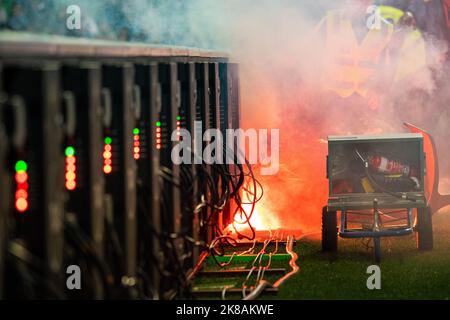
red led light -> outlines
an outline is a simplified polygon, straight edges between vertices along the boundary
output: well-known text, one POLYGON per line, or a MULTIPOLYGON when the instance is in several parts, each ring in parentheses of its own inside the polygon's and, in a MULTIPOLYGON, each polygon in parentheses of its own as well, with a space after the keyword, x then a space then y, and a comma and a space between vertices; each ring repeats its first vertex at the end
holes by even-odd
POLYGON ((66 189, 71 190, 69 191, 75 190, 76 186, 76 182, 72 180, 68 181, 66 181, 66 189))
POLYGON ((182 140, 181 139, 181 123, 179 115, 177 118, 179 120, 176 123, 177 140, 178 141, 182 140))
POLYGON ((18 183, 17 186, 17 190, 21 189, 26 190, 28 190, 28 182, 23 182, 25 183, 18 183))
POLYGON ((28 199, 28 192, 26 190, 20 189, 16 191, 15 196, 16 199, 22 198, 24 199, 28 199))
POLYGON ((22 184, 25 183, 28 179, 28 174, 26 172, 22 171, 21 172, 17 172, 15 176, 15 179, 18 184, 22 184))
POLYGON ((18 212, 24 212, 29 208, 28 198, 29 194, 28 193, 29 184, 28 186, 28 172, 27 174, 28 165, 24 160, 20 160, 16 162, 15 168, 16 172, 15 177, 16 184, 15 195, 15 207, 18 212))
POLYGON ((68 171, 66 174, 66 180, 70 181, 74 181, 76 179, 76 175, 75 172, 71 171, 68 171))
POLYGON ((138 128, 135 128, 133 131, 134 135, 133 137, 134 141, 133 146, 134 146, 133 151, 133 156, 135 160, 139 160, 140 158, 140 137, 139 132, 140 132, 138 128))
POLYGON ((162 148, 162 134, 161 123, 162 122, 158 121, 156 123, 156 148, 157 150, 161 150, 162 148))
POLYGON ((105 174, 110 174, 112 171, 112 166, 110 165, 105 165, 103 169, 105 174))
POLYGON ((65 186, 67 190, 72 191, 76 189, 76 167, 75 162, 76 164, 75 149, 72 147, 68 147, 66 150, 66 161, 65 186), (67 152, 67 150, 71 151, 72 152, 67 152))
POLYGON ((103 161, 104 159, 103 166, 103 172, 106 174, 110 174, 112 171, 112 147, 111 142, 112 144, 112 140, 110 137, 106 137, 105 140, 103 156, 103 161))
POLYGON ((20 212, 25 212, 28 208, 28 201, 24 198, 18 198, 17 200, 16 198, 15 204, 16 210, 20 212))

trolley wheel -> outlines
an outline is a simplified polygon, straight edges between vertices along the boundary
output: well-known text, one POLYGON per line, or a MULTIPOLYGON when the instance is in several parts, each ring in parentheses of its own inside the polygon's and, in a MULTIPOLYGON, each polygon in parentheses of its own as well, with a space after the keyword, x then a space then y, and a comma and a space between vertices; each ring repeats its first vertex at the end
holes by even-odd
POLYGON ((374 242, 374 258, 376 263, 380 263, 381 261, 381 238, 379 237, 375 237, 373 238, 374 242))
POLYGON ((327 207, 325 206, 322 211, 322 252, 337 252, 338 243, 337 222, 337 211, 328 211, 327 207))
POLYGON ((425 251, 433 249, 433 239, 432 220, 431 209, 428 207, 424 208, 418 208, 417 213, 417 225, 416 229, 417 249, 425 251))

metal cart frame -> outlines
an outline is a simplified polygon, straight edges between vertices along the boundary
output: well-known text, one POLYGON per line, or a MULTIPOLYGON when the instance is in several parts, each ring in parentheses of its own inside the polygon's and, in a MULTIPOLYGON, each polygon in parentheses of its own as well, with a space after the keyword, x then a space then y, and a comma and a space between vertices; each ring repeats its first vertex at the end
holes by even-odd
MULTIPOLYGON (((332 182, 331 175, 332 161, 328 155, 327 160, 327 177, 329 181, 329 196, 327 205, 323 210, 323 234, 322 245, 323 251, 337 251, 337 236, 344 238, 372 238, 374 242, 374 256, 376 263, 381 261, 381 248, 380 241, 381 237, 394 237, 410 235, 414 232, 424 230, 428 232, 428 223, 431 227, 431 213, 428 206, 423 183, 421 183, 420 189, 413 192, 402 192, 395 195, 380 192, 374 193, 360 193, 332 194, 332 182), (381 217, 383 209, 405 209, 405 218, 406 224, 394 227, 383 227, 381 217), (356 214, 365 210, 373 210, 373 220, 370 228, 355 229, 348 226, 348 213, 356 214), (337 211, 340 211, 339 227, 337 220, 337 211), (414 220, 414 209, 417 209, 417 218, 414 220), (335 241, 332 228, 336 227, 335 241)), ((332 136, 328 138, 329 143, 337 144, 344 143, 363 143, 372 141, 395 142, 401 140, 414 141, 418 143, 421 151, 419 156, 420 178, 423 182, 426 173, 425 166, 425 155, 423 151, 423 135, 417 134, 405 134, 374 136, 332 136)), ((424 243, 423 238, 418 241, 419 249, 432 249, 432 239, 430 247, 429 240, 424 243)))

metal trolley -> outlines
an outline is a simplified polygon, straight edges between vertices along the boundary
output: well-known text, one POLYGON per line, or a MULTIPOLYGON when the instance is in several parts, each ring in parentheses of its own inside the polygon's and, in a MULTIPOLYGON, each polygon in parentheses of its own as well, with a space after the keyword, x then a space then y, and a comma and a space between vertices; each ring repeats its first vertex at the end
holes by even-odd
POLYGON ((420 250, 431 250, 433 246, 433 238, 431 214, 424 191, 425 171, 425 155, 423 147, 423 136, 419 133, 407 133, 391 135, 337 136, 328 136, 327 176, 329 183, 329 191, 328 204, 323 208, 322 217, 322 251, 337 252, 338 244, 338 236, 342 238, 373 238, 374 257, 376 262, 381 262, 381 248, 380 241, 381 237, 393 237, 409 235, 416 231, 417 239, 417 245, 420 250), (338 226, 338 212, 341 212, 338 226))

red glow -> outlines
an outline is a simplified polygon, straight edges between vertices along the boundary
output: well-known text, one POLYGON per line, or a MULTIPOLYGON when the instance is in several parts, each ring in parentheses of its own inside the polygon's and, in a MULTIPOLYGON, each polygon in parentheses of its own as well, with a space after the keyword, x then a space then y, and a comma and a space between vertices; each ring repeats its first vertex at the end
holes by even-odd
POLYGON ((26 199, 22 198, 17 198, 15 204, 16 210, 20 212, 25 212, 28 208, 28 201, 26 199))
POLYGON ((138 135, 134 135, 134 143, 133 156, 135 160, 139 160, 140 158, 140 150, 141 152, 140 145, 140 136, 138 135))
POLYGON ((22 171, 16 173, 15 178, 16 182, 19 184, 25 183, 28 179, 28 174, 26 172, 22 171))
MULTIPOLYGON (((15 207, 17 211, 22 212, 26 211, 28 208, 28 200, 27 200, 29 195, 27 191, 29 187, 28 182, 28 174, 26 171, 27 167, 23 168, 23 166, 18 169, 16 164, 16 169, 17 171, 15 175, 16 186, 15 193, 15 207)), ((17 163, 24 162, 24 161, 20 161, 17 163)))
POLYGON ((76 157, 72 155, 66 157, 66 164, 67 162, 66 168, 65 181, 66 179, 65 185, 67 190, 71 191, 75 190, 76 186, 76 165, 75 167, 76 157))
POLYGON ((76 187, 76 182, 74 181, 66 181, 66 188, 71 191, 73 191, 76 187))
POLYGON ((106 174, 110 174, 112 171, 112 147, 110 144, 106 144, 104 145, 103 160, 103 172, 106 174))
POLYGON ((16 191, 15 196, 16 199, 22 198, 24 199, 28 199, 28 192, 26 190, 20 189, 16 191))
POLYGON ((76 179, 76 175, 75 172, 69 171, 68 173, 67 171, 65 178, 66 176, 66 180, 72 181, 76 179))
POLYGON ((76 157, 72 156, 68 156, 70 157, 66 157, 66 164, 71 165, 75 164, 76 162, 76 157))
POLYGON ((21 183, 17 184, 17 188, 18 190, 21 189, 28 190, 29 187, 28 182, 23 182, 25 183, 21 183))

